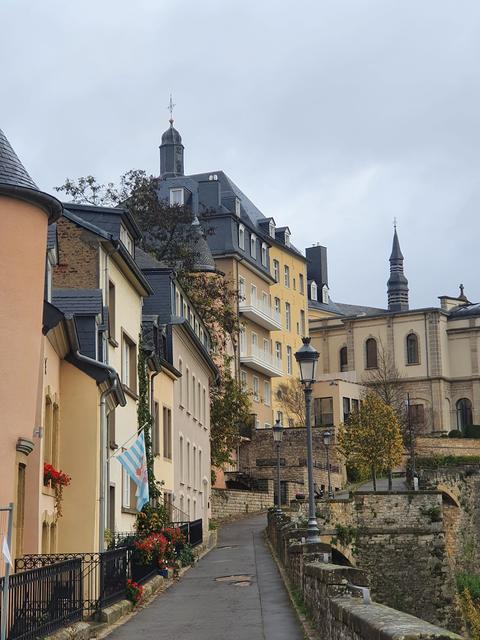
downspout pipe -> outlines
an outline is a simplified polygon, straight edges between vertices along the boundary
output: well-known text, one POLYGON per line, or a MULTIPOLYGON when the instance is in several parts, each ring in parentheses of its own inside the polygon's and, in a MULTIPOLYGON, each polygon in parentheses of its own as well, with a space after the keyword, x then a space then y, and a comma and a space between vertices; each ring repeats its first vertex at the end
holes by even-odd
POLYGON ((71 341, 73 357, 78 360, 88 365, 103 369, 107 372, 111 383, 110 387, 101 393, 99 406, 100 410, 100 467, 99 490, 99 552, 105 551, 105 536, 107 504, 106 501, 106 484, 108 476, 108 452, 107 429, 106 399, 110 394, 115 393, 119 403, 122 407, 126 406, 126 399, 117 374, 116 370, 109 365, 98 361, 83 354, 79 350, 79 345, 74 320, 72 316, 65 318, 70 341, 71 341))

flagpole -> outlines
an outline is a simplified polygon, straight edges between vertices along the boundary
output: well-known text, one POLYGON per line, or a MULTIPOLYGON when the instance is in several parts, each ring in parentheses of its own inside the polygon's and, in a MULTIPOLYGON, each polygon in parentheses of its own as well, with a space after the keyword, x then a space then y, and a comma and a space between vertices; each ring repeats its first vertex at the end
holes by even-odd
MULTIPOLYGON (((0 628, 0 640, 6 640, 6 632, 8 611, 10 566, 10 562, 6 561, 6 566, 4 580, 2 599, 1 619, 0 628)), ((8 524, 7 543, 11 560, 11 543, 12 535, 13 513, 13 503, 9 503, 9 507, 1 509, 1 511, 8 511, 8 524)))
POLYGON ((119 445, 117 449, 111 454, 108 456, 108 460, 109 460, 115 457, 125 446, 127 444, 134 438, 139 436, 138 435, 148 426, 148 423, 145 423, 142 427, 138 429, 136 433, 129 437, 123 444, 119 445))

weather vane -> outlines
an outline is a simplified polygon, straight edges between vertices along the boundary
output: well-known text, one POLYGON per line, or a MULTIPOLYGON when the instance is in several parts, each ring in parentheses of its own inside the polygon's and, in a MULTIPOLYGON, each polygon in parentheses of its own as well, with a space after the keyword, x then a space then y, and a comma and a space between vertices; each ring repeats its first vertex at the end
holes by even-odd
POLYGON ((395 216, 393 220, 394 228, 396 231, 397 223, 397 219, 395 216))
POLYGON ((176 105, 173 103, 172 94, 170 94, 170 97, 168 109, 170 113, 170 122, 172 125, 174 121, 173 116, 173 110, 176 105))

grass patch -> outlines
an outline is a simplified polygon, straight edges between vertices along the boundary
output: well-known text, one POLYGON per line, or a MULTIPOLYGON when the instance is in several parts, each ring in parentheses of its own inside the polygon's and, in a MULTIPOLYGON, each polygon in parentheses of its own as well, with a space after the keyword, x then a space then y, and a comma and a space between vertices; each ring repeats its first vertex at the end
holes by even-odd
POLYGON ((456 583, 458 592, 462 593, 466 590, 469 592, 473 600, 477 600, 480 599, 480 576, 463 572, 456 575, 456 583))

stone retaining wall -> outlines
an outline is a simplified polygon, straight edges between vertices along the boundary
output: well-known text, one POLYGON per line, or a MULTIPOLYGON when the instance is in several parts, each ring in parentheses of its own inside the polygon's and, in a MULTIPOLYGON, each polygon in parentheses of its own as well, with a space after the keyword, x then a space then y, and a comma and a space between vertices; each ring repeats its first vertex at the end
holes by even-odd
POLYGON ((264 492, 221 489, 212 489, 211 497, 212 507, 212 518, 215 520, 222 520, 233 516, 264 511, 268 508, 273 506, 274 502, 273 480, 268 480, 268 491, 264 492))
POLYGON ((359 587, 368 588, 368 579, 366 573, 359 569, 319 561, 320 557, 328 560, 328 547, 324 544, 312 544, 298 542, 297 528, 286 514, 278 516, 271 511, 269 515, 267 534, 274 548, 280 550, 279 559, 285 567, 288 576, 297 590, 302 595, 305 606, 319 632, 320 637, 332 640, 371 640, 376 637, 385 640, 397 640, 402 637, 411 640, 460 640, 460 636, 410 615, 374 602, 364 603, 359 587))

